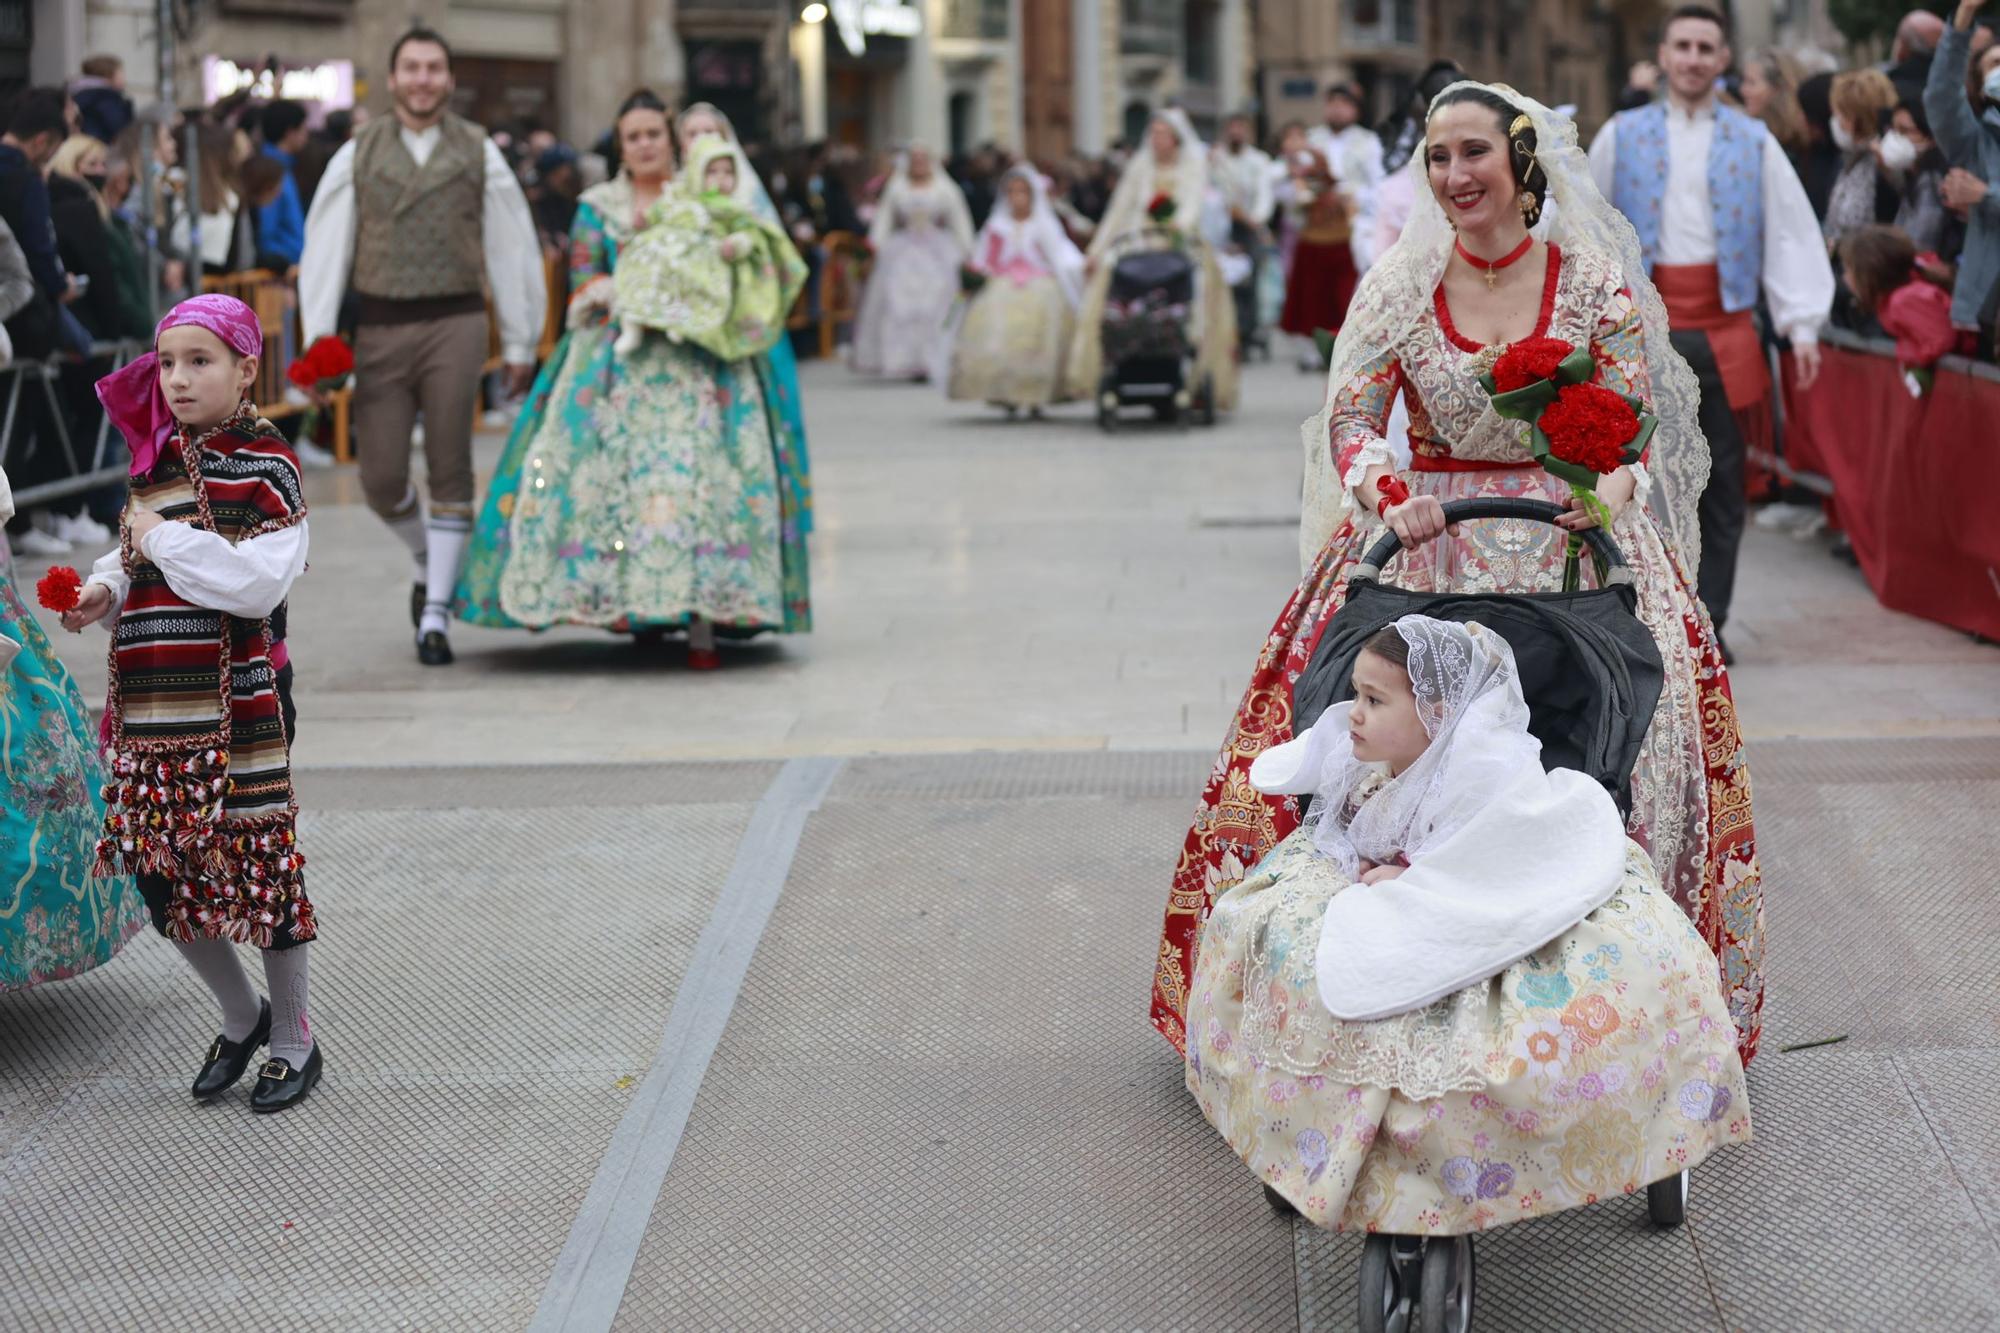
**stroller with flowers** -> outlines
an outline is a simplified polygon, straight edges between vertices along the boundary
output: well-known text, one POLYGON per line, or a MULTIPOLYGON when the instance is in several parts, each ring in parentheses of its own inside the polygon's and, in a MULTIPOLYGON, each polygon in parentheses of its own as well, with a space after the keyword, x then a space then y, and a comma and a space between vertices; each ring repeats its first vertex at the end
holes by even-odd
MULTIPOLYGON (((1465 1333, 1472 1323, 1475 1290, 1472 1230, 1598 1200, 1596 1191, 1645 1189, 1652 1223, 1667 1229, 1683 1223, 1687 1194, 1690 1145, 1725 1116, 1744 1114, 1720 1077, 1652 1088, 1642 1061, 1584 1072, 1581 1056, 1564 1070, 1571 1092, 1523 1090, 1537 1075, 1504 1072, 1451 1098, 1350 1089, 1346 1098, 1389 1097, 1393 1105, 1365 1127, 1384 1160, 1357 1159, 1346 1203, 1315 1199, 1337 1129, 1301 1128, 1296 1092, 1270 1113, 1286 1116, 1281 1135, 1267 1116, 1254 1132, 1266 1135, 1265 1173, 1267 1199, 1285 1214, 1321 1203, 1317 1224, 1368 1227, 1357 1285, 1362 1333, 1465 1333), (1591 1152, 1619 1159, 1604 1174, 1553 1184, 1572 1167, 1572 1139, 1593 1128, 1588 1120, 1572 1122, 1548 1163, 1527 1124, 1538 1110, 1546 1123, 1564 1114, 1534 1096, 1589 1097, 1615 1073, 1629 1094, 1632 1133, 1660 1141, 1647 1151, 1627 1141, 1591 1152), (1439 1199, 1396 1230, 1408 1194, 1439 1199), (1536 1184, 1531 1201, 1514 1206, 1514 1196, 1536 1184), (1477 1117, 1478 1139, 1456 1117, 1477 1117)), ((1437 594, 1382 583, 1382 569, 1401 548, 1390 532, 1367 553, 1294 690, 1295 734, 1304 738, 1336 702, 1354 697, 1353 672, 1365 644, 1411 615, 1478 626, 1506 641, 1544 770, 1566 769, 1600 785, 1626 815, 1629 783, 1663 684, 1663 666, 1650 633, 1637 617, 1637 595, 1622 555, 1606 530, 1590 529, 1579 535, 1598 571, 1597 587, 1523 595, 1437 594)), ((1589 968, 1568 959, 1558 939, 1494 980, 1489 1002, 1515 1012, 1526 1069, 1570 1038, 1602 1056, 1621 1020, 1601 999, 1589 968)), ((1551 523, 1566 511, 1537 499, 1480 499, 1447 504, 1445 519, 1551 523)), ((1641 963, 1631 939, 1662 940, 1668 931, 1692 935, 1678 909, 1654 889, 1647 907, 1606 909, 1639 924, 1625 946, 1625 967, 1641 963)), ((1627 1013, 1624 1026, 1631 1041, 1660 1013, 1683 1013, 1670 1002, 1664 1010, 1627 1013)), ((1622 992, 1628 983, 1614 966, 1606 984, 1622 992)), ((1628 846, 1628 875, 1645 856, 1628 846)), ((1649 970, 1664 967, 1664 952, 1643 961, 1649 970)))
POLYGON ((1098 424, 1107 432, 1118 430, 1122 407, 1149 406, 1158 421, 1182 425, 1190 413, 1205 426, 1216 423, 1216 389, 1209 375, 1191 384, 1196 348, 1193 319, 1202 298, 1200 264, 1185 246, 1194 243, 1165 228, 1151 227, 1137 231, 1116 244, 1101 330, 1103 371, 1097 388, 1098 424))

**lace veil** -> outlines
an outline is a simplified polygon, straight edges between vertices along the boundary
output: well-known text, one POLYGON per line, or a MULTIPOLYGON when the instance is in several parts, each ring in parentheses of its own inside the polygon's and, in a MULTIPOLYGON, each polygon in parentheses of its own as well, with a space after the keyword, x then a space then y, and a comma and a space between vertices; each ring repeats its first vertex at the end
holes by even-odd
MULTIPOLYGON (((1696 506, 1710 471, 1709 449, 1698 425, 1699 390, 1691 369, 1671 345, 1665 305, 1649 277, 1634 228, 1598 191, 1573 121, 1507 86, 1463 81, 1444 89, 1439 101, 1460 89, 1479 88, 1498 94, 1530 116, 1537 134, 1537 157, 1550 183, 1550 202, 1535 230, 1538 237, 1554 245, 1591 247, 1614 259, 1640 313, 1653 409, 1660 423, 1650 446, 1648 470, 1653 482, 1646 504, 1667 541, 1690 571, 1698 566, 1700 551, 1696 506)), ((1338 338, 1328 380, 1328 405, 1302 427, 1305 470, 1300 559, 1308 567, 1334 533, 1344 513, 1341 477, 1330 450, 1329 427, 1333 395, 1365 366, 1400 344, 1428 313, 1452 251, 1453 232, 1429 185, 1427 154, 1420 145, 1404 170, 1412 174, 1416 205, 1399 238, 1365 273, 1338 338)))
POLYGON ((1487 1074, 1488 1007, 1498 1001, 1499 974, 1605 903, 1625 879, 1627 843, 1616 807, 1602 788, 1579 772, 1543 772, 1511 647, 1487 628, 1412 615, 1395 622, 1408 647, 1410 685, 1431 744, 1411 767, 1382 782, 1381 769, 1354 756, 1346 703, 1334 705, 1305 736, 1259 755, 1250 778, 1261 791, 1317 796, 1307 835, 1331 872, 1280 874, 1269 915, 1247 942, 1243 1032, 1262 1058, 1287 1071, 1398 1089, 1418 1099, 1481 1086, 1487 1074), (1361 861, 1391 864, 1401 858, 1409 866, 1399 878, 1373 885, 1357 883, 1361 861))

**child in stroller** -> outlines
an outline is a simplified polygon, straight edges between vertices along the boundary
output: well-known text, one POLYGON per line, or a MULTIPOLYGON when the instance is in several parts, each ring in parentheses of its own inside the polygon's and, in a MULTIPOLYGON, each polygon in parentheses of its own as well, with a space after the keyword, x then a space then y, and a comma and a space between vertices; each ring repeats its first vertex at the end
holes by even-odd
POLYGON ((1216 418, 1215 390, 1211 376, 1193 377, 1197 346, 1189 327, 1199 299, 1201 275, 1196 258, 1179 245, 1160 243, 1168 233, 1141 233, 1114 261, 1106 294, 1101 329, 1103 374, 1097 389, 1100 425, 1108 430, 1116 427, 1121 406, 1148 405, 1162 421, 1177 422, 1190 411, 1204 424, 1213 425, 1216 418))
POLYGON ((1203 932, 1188 1003, 1188 1084, 1208 1118, 1281 1205, 1326 1228, 1372 1232, 1360 1274, 1363 1330, 1417 1309, 1424 1328, 1465 1328, 1471 1319, 1471 1233, 1650 1188, 1656 1222, 1677 1224, 1686 1171, 1719 1147, 1751 1136, 1743 1073, 1714 958, 1680 909, 1660 891, 1647 855, 1627 838, 1614 801, 1600 782, 1572 770, 1544 771, 1511 647, 1488 628, 1411 614, 1369 639, 1353 670, 1354 699, 1330 707, 1304 736, 1264 753, 1251 770, 1259 789, 1316 798, 1307 822, 1218 900, 1203 932))

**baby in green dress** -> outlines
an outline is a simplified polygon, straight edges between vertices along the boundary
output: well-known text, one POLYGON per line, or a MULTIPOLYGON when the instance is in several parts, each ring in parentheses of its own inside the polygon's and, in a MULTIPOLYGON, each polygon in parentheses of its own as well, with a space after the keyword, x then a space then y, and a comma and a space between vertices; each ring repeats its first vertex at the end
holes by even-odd
POLYGON ((805 264, 780 228, 759 218, 742 199, 749 172, 735 144, 709 137, 693 146, 680 184, 648 209, 640 232, 620 256, 614 276, 613 314, 621 329, 614 348, 621 357, 638 351, 648 330, 665 333, 673 342, 692 342, 728 362, 767 352, 783 332, 785 318, 805 281, 805 264))

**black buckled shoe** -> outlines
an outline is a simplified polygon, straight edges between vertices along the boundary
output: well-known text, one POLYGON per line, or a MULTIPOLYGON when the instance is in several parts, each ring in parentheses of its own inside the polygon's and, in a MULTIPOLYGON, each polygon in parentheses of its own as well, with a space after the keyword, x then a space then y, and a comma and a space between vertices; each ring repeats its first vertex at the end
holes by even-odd
POLYGON ((413 628, 419 627, 427 599, 427 584, 423 582, 414 582, 412 588, 410 603, 410 617, 413 628))
POLYGON ((295 1070, 287 1060, 274 1058, 265 1062, 250 1096, 251 1110, 256 1113, 266 1114, 283 1110, 304 1099, 320 1079, 323 1069, 321 1050, 316 1043, 303 1064, 295 1070))
POLYGON ((220 1034, 216 1037, 191 1089, 194 1098, 201 1101, 211 1100, 235 1085, 242 1077, 256 1050, 269 1042, 272 1020, 268 1001, 260 1001, 260 1015, 257 1025, 247 1037, 239 1042, 232 1042, 220 1034))
POLYGON ((417 644, 417 652, 420 663, 427 666, 442 666, 452 664, 455 659, 447 636, 444 632, 432 630, 420 635, 417 644))

